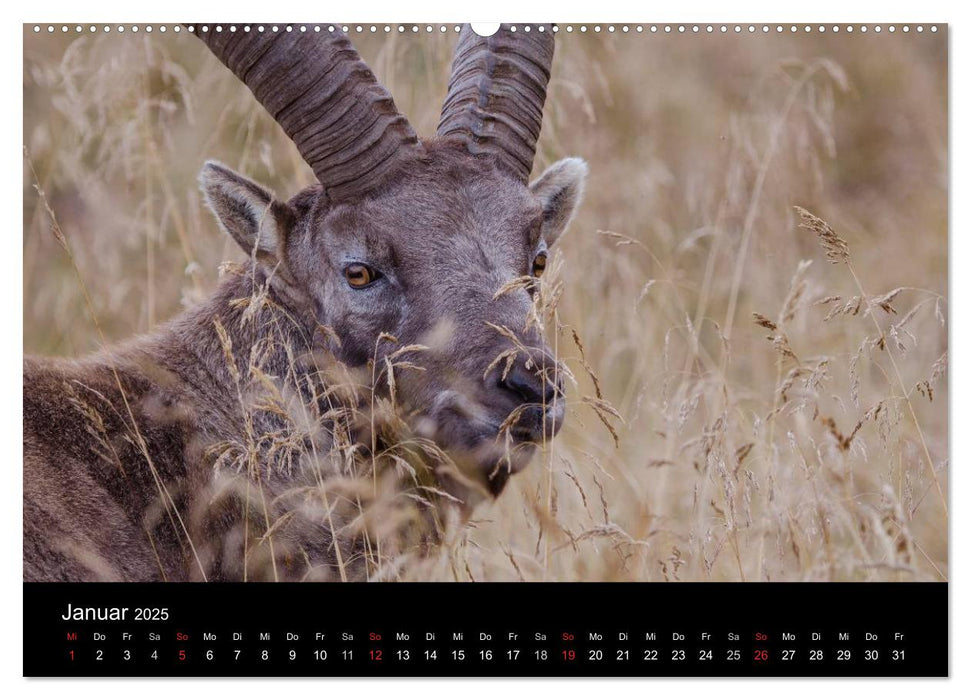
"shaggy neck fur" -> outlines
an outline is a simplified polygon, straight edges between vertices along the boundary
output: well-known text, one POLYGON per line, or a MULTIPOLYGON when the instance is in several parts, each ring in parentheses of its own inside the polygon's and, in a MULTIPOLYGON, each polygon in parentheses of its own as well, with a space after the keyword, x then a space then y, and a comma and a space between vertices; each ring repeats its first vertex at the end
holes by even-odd
POLYGON ((295 426, 293 407, 323 393, 316 381, 310 354, 315 324, 284 307, 259 273, 247 268, 224 279, 208 301, 165 324, 150 335, 79 361, 24 360, 25 528, 33 534, 25 540, 25 580, 43 579, 54 569, 64 580, 176 580, 315 577, 329 579, 351 576, 355 572, 353 557, 346 553, 338 568, 332 531, 322 526, 316 503, 288 503, 279 493, 315 483, 321 463, 308 464, 311 442, 316 455, 327 456, 332 435, 325 421, 311 413, 295 426), (253 543, 283 515, 304 508, 309 518, 289 517, 266 547, 253 543), (77 510, 113 525, 108 529, 93 529, 77 510))

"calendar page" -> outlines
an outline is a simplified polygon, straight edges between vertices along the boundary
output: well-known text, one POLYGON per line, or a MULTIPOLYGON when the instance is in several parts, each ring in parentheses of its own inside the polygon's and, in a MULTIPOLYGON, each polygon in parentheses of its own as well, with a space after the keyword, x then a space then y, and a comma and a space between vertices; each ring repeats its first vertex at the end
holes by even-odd
POLYGON ((535 24, 226 23, 199 24, 29 23, 23 26, 23 522, 24 676, 948 676, 948 225, 949 221, 948 32, 947 24, 557 23, 535 24))

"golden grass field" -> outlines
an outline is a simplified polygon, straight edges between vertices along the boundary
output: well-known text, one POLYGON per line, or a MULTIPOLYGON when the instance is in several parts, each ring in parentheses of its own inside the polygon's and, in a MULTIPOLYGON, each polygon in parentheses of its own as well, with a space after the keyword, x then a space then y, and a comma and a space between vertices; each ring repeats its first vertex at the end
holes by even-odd
MULTIPOLYGON (((646 581, 943 580, 948 578, 948 414, 947 353, 948 149, 946 32, 902 35, 774 33, 767 34, 560 33, 534 174, 565 155, 582 156, 591 165, 586 200, 558 248, 551 285, 563 282, 549 331, 558 354, 575 374, 565 429, 495 502, 479 505, 469 524, 452 523, 432 555, 397 568, 393 577, 411 580, 646 581)), ((202 204, 195 178, 206 158, 216 158, 288 197, 312 181, 312 175, 284 134, 193 36, 185 34, 37 35, 24 27, 24 143, 38 181, 24 160, 24 353, 74 356, 98 350, 100 343, 71 262, 54 237, 38 184, 68 239, 101 327, 110 341, 146 332, 212 290, 222 261, 244 259, 202 204)), ((447 80, 454 34, 379 34, 354 41, 420 134, 433 135, 447 80)))

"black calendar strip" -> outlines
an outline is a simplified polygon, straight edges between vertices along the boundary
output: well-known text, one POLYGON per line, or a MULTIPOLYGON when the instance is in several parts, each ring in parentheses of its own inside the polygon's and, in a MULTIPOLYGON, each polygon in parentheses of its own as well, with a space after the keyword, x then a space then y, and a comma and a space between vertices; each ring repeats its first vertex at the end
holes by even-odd
POLYGON ((90 584, 24 584, 25 676, 876 676, 947 676, 947 583, 843 584, 579 584, 90 584))

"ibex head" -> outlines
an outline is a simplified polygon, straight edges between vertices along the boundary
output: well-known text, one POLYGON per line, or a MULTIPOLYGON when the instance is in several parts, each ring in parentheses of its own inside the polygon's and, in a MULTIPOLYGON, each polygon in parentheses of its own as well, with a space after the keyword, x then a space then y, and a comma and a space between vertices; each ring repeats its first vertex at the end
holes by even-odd
POLYGON ((482 38, 466 27, 460 37, 436 138, 422 141, 340 31, 257 33, 207 31, 199 36, 250 89, 294 141, 320 182, 286 202, 249 180, 216 163, 207 163, 201 177, 206 199, 224 228, 249 254, 291 311, 337 334, 328 349, 352 367, 396 349, 378 342, 384 332, 402 345, 423 344, 429 347, 413 360, 425 369, 397 376, 399 399, 415 418, 414 425, 454 456, 465 472, 496 495, 511 474, 526 465, 535 444, 555 435, 564 420, 564 402, 555 359, 535 323, 528 323, 536 283, 509 284, 517 279, 542 276, 549 249, 566 227, 581 196, 587 169, 582 159, 562 159, 529 184, 553 53, 553 31, 534 26, 529 34, 504 27, 493 37, 482 38))

